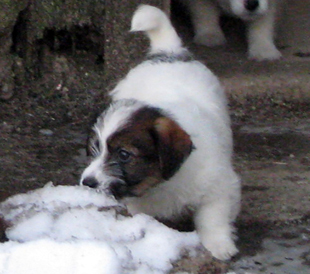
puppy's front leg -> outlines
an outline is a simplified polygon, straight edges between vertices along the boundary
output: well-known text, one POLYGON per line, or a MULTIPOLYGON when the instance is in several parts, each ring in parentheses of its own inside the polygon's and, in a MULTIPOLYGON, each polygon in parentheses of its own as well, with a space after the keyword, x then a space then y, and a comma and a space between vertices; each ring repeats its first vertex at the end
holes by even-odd
POLYGON ((212 1, 208 0, 199 0, 197 1, 189 1, 188 7, 191 13, 195 32, 194 41, 197 44, 199 44, 212 47, 221 45, 225 43, 226 41, 224 34, 220 27, 219 23, 220 11, 216 5, 212 1))
POLYGON ((274 13, 271 11, 263 17, 252 22, 249 22, 248 27, 248 45, 249 49, 248 52, 249 58, 259 61, 266 60, 274 60, 280 58, 281 54, 276 47, 274 43, 274 13))
POLYGON ((232 238, 233 227, 230 223, 230 207, 228 202, 222 199, 201 206, 198 210, 195 217, 195 223, 197 231, 201 239, 203 245, 211 252, 213 256, 221 260, 225 260, 229 259, 239 251, 236 247, 232 238))

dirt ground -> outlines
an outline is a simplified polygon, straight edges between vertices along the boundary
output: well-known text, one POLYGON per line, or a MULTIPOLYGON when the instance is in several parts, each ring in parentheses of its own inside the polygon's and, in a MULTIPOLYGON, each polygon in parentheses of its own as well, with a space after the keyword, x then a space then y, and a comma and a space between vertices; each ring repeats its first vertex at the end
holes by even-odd
MULTIPOLYGON (((265 269, 264 260, 249 263, 239 260, 260 254, 264 249, 263 245, 265 239, 282 239, 282 241, 298 241, 294 247, 300 245, 304 250, 297 259, 309 267, 310 263, 309 256, 310 248, 304 249, 310 241, 310 229, 309 225, 310 215, 310 201, 309 197, 310 189, 310 108, 303 104, 292 104, 288 106, 259 105, 263 102, 253 100, 252 104, 244 105, 231 103, 231 111, 235 141, 235 166, 243 181, 243 208, 238 221, 240 254, 231 265, 232 269, 239 270, 238 274, 248 268, 259 267, 265 269)), ((85 148, 88 132, 91 124, 93 113, 88 109, 79 110, 78 115, 64 112, 64 105, 53 102, 31 99, 25 101, 16 95, 11 101, 1 102, 0 115, 1 119, 0 124, 0 193, 2 199, 13 194, 26 191, 40 187, 50 181, 56 184, 77 184, 80 175, 87 162, 85 148)), ((98 106, 94 107, 97 112, 105 107, 106 99, 102 99, 98 106)), ((260 270, 252 273, 309 273, 307 272, 265 272, 260 270)))
MULTIPOLYGON (((303 274, 310 273, 310 105, 308 100, 290 100, 286 98, 279 99, 278 93, 266 95, 266 93, 242 97, 235 97, 230 85, 239 79, 228 77, 233 73, 247 74, 246 67, 257 68, 258 72, 267 70, 272 71, 287 64, 291 65, 290 60, 266 64, 266 68, 260 63, 245 61, 244 49, 223 56, 221 65, 206 57, 208 53, 198 47, 193 50, 220 76, 229 91, 230 105, 235 146, 235 154, 234 161, 236 169, 242 178, 243 186, 242 210, 237 223, 239 240, 238 245, 240 253, 227 267, 232 273, 243 274, 259 273, 278 274, 303 274), (228 55, 230 64, 236 59, 234 70, 225 68, 226 64, 224 60, 228 55)), ((102 66, 95 62, 96 56, 84 56, 82 51, 73 56, 64 54, 55 56, 51 65, 54 69, 30 86, 19 85, 13 98, 8 101, 0 101, 0 196, 1 200, 11 195, 41 187, 51 180, 55 184, 73 185, 78 183, 81 172, 87 163, 85 147, 89 130, 97 114, 104 109, 109 100, 106 95, 100 91, 104 89, 102 66), (44 89, 44 93, 39 92, 44 89)), ((251 75, 247 75, 251 80, 242 78, 239 84, 245 90, 245 81, 251 82, 254 89, 261 85, 261 78, 251 75)), ((296 68, 309 77, 309 58, 302 60, 296 68)), ((308 80, 299 85, 301 92, 309 92, 309 78, 304 78, 308 80)), ((280 86, 286 85, 284 75, 280 86)), ((277 77, 271 78, 272 83, 277 77)))

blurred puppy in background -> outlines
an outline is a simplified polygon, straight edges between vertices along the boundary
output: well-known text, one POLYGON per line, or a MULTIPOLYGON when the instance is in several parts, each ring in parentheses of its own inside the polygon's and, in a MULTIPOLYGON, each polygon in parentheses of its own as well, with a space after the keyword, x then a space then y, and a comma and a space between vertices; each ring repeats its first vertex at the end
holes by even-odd
POLYGON ((226 40, 223 32, 219 24, 219 19, 221 14, 225 13, 241 19, 246 23, 247 27, 248 53, 248 57, 257 61, 266 60, 272 60, 280 58, 281 54, 274 44, 274 39, 275 19, 278 0, 180 0, 185 3, 189 10, 191 15, 195 33, 194 41, 195 43, 212 47, 215 46, 223 45, 226 40))
POLYGON ((238 252, 233 239, 234 228, 233 223, 239 211, 240 197, 240 181, 233 169, 231 161, 232 153, 232 136, 224 91, 215 75, 201 63, 195 60, 189 51, 183 47, 181 41, 167 16, 160 9, 143 4, 134 14, 131 31, 143 31, 149 36, 151 47, 146 60, 136 67, 130 70, 126 77, 120 81, 111 93, 113 101, 109 108, 99 117, 94 127, 94 137, 89 144, 94 158, 81 177, 81 184, 110 193, 127 206, 130 213, 145 213, 163 219, 173 219, 187 212, 193 213, 195 226, 203 244, 216 258, 226 260, 238 252))

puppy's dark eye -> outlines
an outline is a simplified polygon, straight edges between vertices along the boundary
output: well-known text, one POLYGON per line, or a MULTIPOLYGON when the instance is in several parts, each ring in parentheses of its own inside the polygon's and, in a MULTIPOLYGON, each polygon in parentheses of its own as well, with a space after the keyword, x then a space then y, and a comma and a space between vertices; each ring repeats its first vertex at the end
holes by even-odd
POLYGON ((129 152, 124 149, 120 149, 118 152, 118 156, 120 160, 120 161, 124 162, 128 162, 131 158, 131 156, 132 156, 130 152, 129 152))

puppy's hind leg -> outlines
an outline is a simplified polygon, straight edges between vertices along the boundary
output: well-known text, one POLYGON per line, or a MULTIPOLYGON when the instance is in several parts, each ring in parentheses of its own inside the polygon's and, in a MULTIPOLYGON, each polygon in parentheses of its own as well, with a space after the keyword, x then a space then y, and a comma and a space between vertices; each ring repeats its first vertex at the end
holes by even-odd
POLYGON ((195 219, 195 225, 203 245, 211 252, 214 257, 224 261, 229 259, 238 252, 233 240, 233 233, 234 229, 231 223, 231 214, 230 203, 227 202, 228 200, 219 199, 221 200, 213 201, 213 202, 201 205, 196 214, 195 219))
POLYGON ((226 40, 223 32, 220 27, 219 23, 220 11, 216 5, 212 1, 208 0, 197 0, 195 1, 187 1, 189 10, 191 14, 195 32, 194 41, 195 43, 211 47, 225 44, 226 40))

